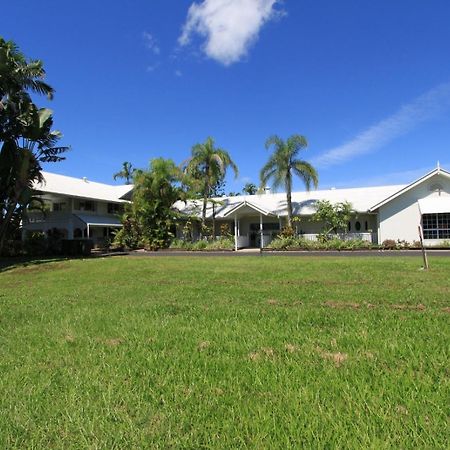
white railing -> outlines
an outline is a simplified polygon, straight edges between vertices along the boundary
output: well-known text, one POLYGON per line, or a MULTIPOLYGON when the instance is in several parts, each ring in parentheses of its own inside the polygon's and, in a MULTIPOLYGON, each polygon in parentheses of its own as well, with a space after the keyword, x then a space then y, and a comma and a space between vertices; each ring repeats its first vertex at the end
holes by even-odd
POLYGON ((71 218, 72 214, 68 212, 63 211, 53 212, 54 211, 45 213, 37 211, 27 211, 24 221, 25 224, 41 223, 46 222, 50 223, 57 222, 65 222, 71 218))
POLYGON ((241 235, 237 236, 237 247, 240 248, 248 247, 249 245, 249 236, 247 235, 241 235))
MULTIPOLYGON (((370 242, 376 242, 376 233, 372 233, 366 232, 368 233, 347 233, 329 234, 330 238, 335 237, 344 241, 355 240, 360 240, 370 242)), ((303 238, 309 241, 317 241, 319 234, 300 234, 299 237, 303 238)))

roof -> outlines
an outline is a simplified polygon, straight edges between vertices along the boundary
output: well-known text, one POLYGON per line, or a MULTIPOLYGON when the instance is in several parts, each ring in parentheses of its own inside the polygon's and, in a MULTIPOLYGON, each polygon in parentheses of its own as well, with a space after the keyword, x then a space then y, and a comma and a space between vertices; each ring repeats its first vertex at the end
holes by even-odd
POLYGON ((75 214, 79 219, 86 224, 92 226, 114 226, 121 227, 122 225, 119 217, 115 216, 88 215, 84 214, 75 214))
POLYGON ((44 184, 36 183, 33 187, 34 189, 44 193, 48 193, 64 195, 72 197, 106 201, 116 203, 122 203, 125 201, 120 198, 133 189, 133 185, 112 185, 94 182, 86 179, 70 177, 47 172, 41 172, 45 180, 44 184))
POLYGON ((399 196, 403 194, 417 186, 435 175, 442 175, 450 178, 450 172, 447 171, 439 167, 439 164, 438 167, 426 174, 410 184, 405 186, 401 189, 389 196, 383 199, 370 208, 370 212, 374 211, 386 204, 390 202, 399 196))
MULTIPOLYGON (((357 212, 367 212, 375 204, 403 189, 405 185, 384 186, 342 189, 331 189, 306 192, 292 192, 293 215, 311 215, 315 213, 315 203, 320 200, 327 200, 333 203, 349 201, 357 212)), ((214 203, 215 215, 216 219, 234 217, 246 206, 265 215, 287 216, 286 193, 266 194, 262 194, 215 198, 214 203)), ((187 202, 177 201, 174 206, 177 210, 184 214, 200 217, 202 209, 202 200, 192 200, 187 202)), ((212 218, 213 210, 213 204, 208 203, 206 218, 212 218)))

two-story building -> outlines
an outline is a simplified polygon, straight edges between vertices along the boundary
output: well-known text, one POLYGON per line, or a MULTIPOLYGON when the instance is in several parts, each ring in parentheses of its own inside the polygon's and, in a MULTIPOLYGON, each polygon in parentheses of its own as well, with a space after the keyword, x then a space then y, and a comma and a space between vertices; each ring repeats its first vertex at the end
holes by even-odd
POLYGON ((43 171, 44 183, 35 185, 34 188, 43 200, 43 211, 28 211, 23 223, 23 236, 29 231, 41 231, 47 234, 56 233, 60 236, 67 239, 82 238, 88 238, 93 240, 95 244, 100 244, 109 238, 112 230, 117 230, 122 226, 119 217, 120 212, 127 201, 123 197, 132 191, 133 185, 112 185, 94 182, 84 178, 77 178, 60 175, 43 171))

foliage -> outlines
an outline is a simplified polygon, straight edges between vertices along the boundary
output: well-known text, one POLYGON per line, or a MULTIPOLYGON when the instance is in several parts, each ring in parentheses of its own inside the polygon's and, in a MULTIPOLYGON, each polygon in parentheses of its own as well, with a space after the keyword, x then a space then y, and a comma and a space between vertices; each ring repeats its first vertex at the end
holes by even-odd
POLYGON ((361 250, 374 248, 370 242, 358 239, 344 240, 337 238, 331 238, 323 241, 319 240, 315 241, 305 239, 301 236, 290 236, 288 235, 284 236, 280 236, 273 240, 267 247, 274 250, 361 250))
POLYGON ((220 237, 222 238, 209 240, 203 239, 194 242, 190 242, 185 240, 179 239, 175 239, 171 242, 170 247, 172 249, 176 249, 192 251, 197 251, 206 250, 210 251, 217 250, 234 250, 234 240, 229 237, 220 237))
POLYGON ((288 225, 284 227, 283 227, 278 235, 281 238, 290 238, 295 236, 295 231, 293 227, 289 225, 288 225))
POLYGON ((201 196, 203 200, 202 215, 202 222, 205 223, 208 198, 213 197, 222 184, 229 168, 233 170, 236 177, 238 174, 238 168, 227 151, 221 148, 216 148, 213 138, 209 137, 204 143, 193 145, 191 152, 191 157, 183 163, 182 167, 185 175, 185 183, 190 186, 190 190, 193 196, 201 196))
POLYGON ((115 180, 120 179, 125 179, 125 184, 129 185, 132 182, 134 174, 136 170, 132 165, 130 162, 125 161, 122 165, 122 169, 118 172, 113 175, 113 179, 115 180))
POLYGON ((35 256, 41 256, 47 254, 48 245, 47 238, 45 234, 41 232, 31 232, 27 234, 24 243, 24 247, 25 251, 28 255, 35 256))
POLYGON ((288 225, 292 226, 293 209, 291 196, 294 176, 296 176, 302 180, 308 192, 311 187, 317 188, 318 184, 318 175, 316 170, 311 164, 304 160, 299 158, 299 153, 307 148, 307 141, 305 137, 300 135, 292 135, 286 141, 275 135, 267 139, 266 144, 266 149, 275 148, 268 161, 261 170, 260 174, 261 188, 266 187, 267 183, 272 180, 274 188, 284 187, 286 193, 288 220, 288 225))
POLYGON ((258 189, 258 187, 253 183, 250 182, 245 184, 242 190, 243 193, 249 195, 254 195, 257 193, 258 189))
POLYGON ((230 227, 228 223, 222 223, 220 227, 220 233, 222 237, 229 237, 231 236, 231 232, 230 227))
POLYGON ((33 188, 34 182, 42 182, 41 163, 56 162, 64 159, 62 155, 68 148, 55 145, 61 137, 60 131, 52 130, 53 122, 52 111, 46 108, 39 108, 33 103, 30 93, 44 94, 51 98, 53 94, 53 89, 43 81, 45 74, 41 61, 27 60, 14 43, 5 41, 0 37, 0 196, 0 253, 6 239, 17 231, 27 207, 33 200, 34 193, 33 188))
POLYGON ((316 202, 316 211, 312 217, 312 221, 323 223, 322 236, 324 240, 328 239, 328 235, 331 233, 338 233, 340 232, 345 233, 347 229, 348 223, 353 213, 352 205, 348 202, 341 202, 332 204, 329 200, 321 200, 316 202))
POLYGON ((122 218, 123 228, 115 236, 114 244, 133 249, 140 247, 150 250, 155 250, 168 247, 173 236, 173 230, 177 214, 171 207, 177 200, 184 199, 184 195, 180 186, 181 174, 180 170, 171 159, 156 158, 150 161, 149 170, 145 171, 141 170, 136 172, 134 178, 133 202, 128 204, 122 218))

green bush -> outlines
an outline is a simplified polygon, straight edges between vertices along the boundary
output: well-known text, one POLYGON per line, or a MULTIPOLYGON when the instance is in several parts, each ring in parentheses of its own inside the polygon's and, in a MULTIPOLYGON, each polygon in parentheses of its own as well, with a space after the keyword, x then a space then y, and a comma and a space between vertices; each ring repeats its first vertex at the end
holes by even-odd
POLYGON ((271 242, 268 247, 275 250, 336 250, 353 250, 368 249, 372 248, 372 243, 362 240, 351 240, 345 241, 335 237, 330 237, 326 240, 320 240, 314 241, 306 240, 300 236, 298 237, 278 237, 271 242))
POLYGON ((229 238, 222 238, 209 242, 206 248, 206 249, 211 250, 233 250, 235 245, 233 240, 229 238))
POLYGON ((24 243, 24 249, 27 254, 31 256, 41 256, 47 253, 48 247, 47 237, 46 237, 45 233, 36 231, 34 232, 27 233, 24 243))
POLYGON ((24 251, 24 246, 22 241, 18 240, 7 240, 5 242, 1 253, 0 256, 10 257, 14 257, 22 255, 24 251))
POLYGON ((234 250, 234 240, 228 237, 223 237, 215 240, 199 240, 195 242, 191 242, 180 239, 175 239, 171 241, 170 248, 172 249, 176 249, 192 251, 211 250, 234 250))

